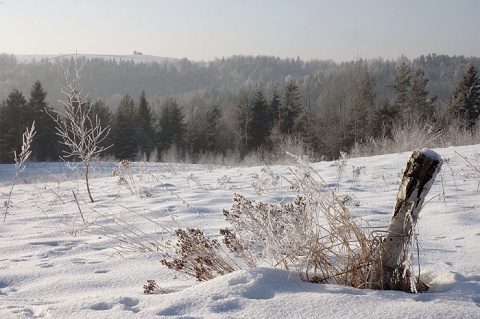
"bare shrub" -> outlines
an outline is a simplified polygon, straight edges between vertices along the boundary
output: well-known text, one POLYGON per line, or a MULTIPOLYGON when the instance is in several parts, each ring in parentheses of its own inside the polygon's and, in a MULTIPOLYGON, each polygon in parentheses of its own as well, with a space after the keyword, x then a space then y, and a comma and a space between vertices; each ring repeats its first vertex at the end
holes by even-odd
POLYGON ((337 167, 336 176, 336 191, 338 191, 340 187, 340 182, 344 172, 345 172, 348 159, 348 154, 345 152, 340 151, 340 157, 332 162, 337 167))
POLYGON ((117 184, 123 187, 125 187, 134 195, 137 191, 136 184, 132 173, 131 166, 131 162, 127 160, 122 160, 118 165, 117 169, 113 171, 113 176, 117 176, 118 177, 117 182, 117 184))
POLYGON ((352 166, 352 183, 351 188, 354 188, 359 186, 361 176, 365 174, 365 166, 352 166))
POLYGON ((295 164, 295 159, 290 156, 290 154, 295 154, 306 157, 313 158, 313 152, 309 150, 308 146, 305 144, 299 136, 295 136, 289 135, 285 136, 281 135, 278 137, 272 138, 274 147, 272 151, 273 159, 272 164, 295 164))
POLYGON ((258 150, 249 152, 249 153, 245 155, 242 159, 237 165, 250 166, 257 166, 271 163, 275 159, 274 158, 273 154, 264 149, 260 149, 258 150))
POLYGON ((158 162, 159 160, 159 156, 158 149, 156 148, 154 148, 152 152, 151 152, 149 157, 148 160, 150 162, 158 162))
POLYGON ((227 167, 231 167, 238 166, 241 162, 242 158, 240 152, 237 150, 229 150, 222 159, 222 165, 226 166, 227 167))
POLYGON ((63 145, 66 146, 63 157, 81 161, 85 168, 85 179, 87 191, 90 201, 94 202, 90 187, 89 176, 90 162, 111 146, 102 145, 111 130, 107 127, 102 127, 99 119, 96 115, 94 120, 90 116, 92 105, 82 93, 82 69, 86 62, 82 64, 78 64, 78 59, 75 59, 75 69, 72 77, 67 66, 59 66, 64 77, 66 85, 62 87, 62 91, 67 97, 67 101, 61 101, 65 109, 65 113, 63 117, 59 112, 52 116, 56 123, 57 134, 60 138, 63 145))
POLYGON ((260 175, 256 174, 253 176, 254 180, 252 184, 256 194, 268 193, 278 186, 280 183, 281 178, 280 175, 272 171, 267 167, 263 167, 260 175))
POLYGON ((197 158, 196 162, 199 164, 213 166, 213 165, 218 166, 222 166, 225 162, 225 158, 223 155, 210 152, 206 152, 198 155, 197 158))
POLYGON ((161 160, 161 161, 169 163, 179 163, 183 161, 182 158, 181 151, 174 142, 169 148, 162 151, 160 156, 161 160))
POLYGON ((377 138, 372 137, 361 143, 356 143, 350 152, 352 157, 358 157, 378 155, 395 153, 399 152, 412 151, 416 149, 432 148, 442 143, 442 139, 443 131, 436 131, 432 126, 423 124, 413 123, 403 125, 396 125, 392 127, 390 136, 384 135, 377 138))
POLYGON ((350 151, 351 157, 357 157, 378 155, 409 151, 416 149, 469 145, 477 144, 480 139, 480 121, 472 129, 468 129, 459 121, 453 120, 448 126, 441 130, 435 130, 432 126, 415 123, 404 125, 397 125, 392 128, 390 137, 385 134, 377 138, 371 137, 360 143, 356 143, 350 151))
POLYGON ((469 129, 465 128, 460 121, 453 120, 450 124, 445 130, 442 140, 441 147, 457 146, 466 145, 470 145, 477 144, 480 139, 480 122, 476 124, 473 128, 469 129))

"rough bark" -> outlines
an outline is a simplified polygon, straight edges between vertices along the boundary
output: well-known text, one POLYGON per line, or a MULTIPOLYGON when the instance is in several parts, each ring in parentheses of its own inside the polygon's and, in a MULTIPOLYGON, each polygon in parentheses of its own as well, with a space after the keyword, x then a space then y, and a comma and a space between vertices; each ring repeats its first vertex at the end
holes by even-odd
POLYGON ((415 244, 415 226, 425 198, 431 187, 437 174, 440 170, 443 162, 440 156, 436 153, 430 150, 425 149, 421 151, 414 151, 410 159, 407 164, 399 189, 396 203, 391 221, 388 228, 386 236, 382 243, 381 250, 381 261, 378 267, 380 272, 379 277, 383 289, 401 290, 414 292, 427 290, 428 286, 423 283, 410 271, 413 266, 411 262, 412 256, 412 250, 415 244))

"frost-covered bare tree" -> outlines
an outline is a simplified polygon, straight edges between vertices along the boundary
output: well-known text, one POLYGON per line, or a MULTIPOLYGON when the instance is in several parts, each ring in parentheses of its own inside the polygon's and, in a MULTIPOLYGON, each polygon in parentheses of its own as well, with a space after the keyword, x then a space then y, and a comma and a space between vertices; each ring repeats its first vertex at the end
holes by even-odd
POLYGON ((96 116, 92 119, 92 103, 88 100, 88 96, 82 94, 82 77, 83 67, 86 62, 75 58, 73 71, 69 66, 67 62, 58 65, 66 83, 61 88, 63 93, 68 98, 64 101, 60 101, 64 106, 64 115, 57 112, 55 118, 57 135, 60 137, 60 141, 66 148, 62 157, 65 159, 70 158, 74 160, 80 160, 85 167, 85 179, 88 195, 91 202, 94 202, 90 189, 89 176, 91 161, 112 145, 106 146, 102 143, 106 138, 110 131, 109 127, 102 127, 99 118, 96 116))

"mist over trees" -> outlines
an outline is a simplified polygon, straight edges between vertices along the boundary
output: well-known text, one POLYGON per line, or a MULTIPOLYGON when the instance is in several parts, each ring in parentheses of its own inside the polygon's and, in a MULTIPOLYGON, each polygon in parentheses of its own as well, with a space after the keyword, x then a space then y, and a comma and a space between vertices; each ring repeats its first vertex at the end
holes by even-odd
MULTIPOLYGON (((99 118, 103 126, 111 126, 110 136, 103 143, 115 145, 107 152, 118 159, 138 159, 167 160, 167 153, 179 160, 197 161, 206 156, 236 156, 240 158, 255 153, 267 158, 269 154, 284 150, 285 143, 297 143, 314 159, 331 159, 370 139, 389 135, 393 126, 428 125, 434 130, 439 131, 453 124, 471 130, 475 129, 480 113, 480 82, 478 74, 480 58, 429 54, 412 60, 401 57, 396 61, 379 59, 344 62, 290 59, 261 56, 235 56, 206 63, 193 62, 186 59, 161 62, 135 63, 127 59, 120 61, 96 58, 87 60, 81 57, 83 64, 83 91, 88 93, 92 116, 99 118)), ((20 147, 22 133, 35 120, 38 133, 33 145, 32 159, 40 161, 57 160, 61 151, 49 111, 54 109, 62 113, 60 85, 62 78, 57 61, 44 59, 20 64, 13 55, 0 54, 0 163, 13 163, 13 152, 20 147), (31 93, 27 98, 23 92, 31 93)), ((75 64, 74 58, 61 63, 75 64)))

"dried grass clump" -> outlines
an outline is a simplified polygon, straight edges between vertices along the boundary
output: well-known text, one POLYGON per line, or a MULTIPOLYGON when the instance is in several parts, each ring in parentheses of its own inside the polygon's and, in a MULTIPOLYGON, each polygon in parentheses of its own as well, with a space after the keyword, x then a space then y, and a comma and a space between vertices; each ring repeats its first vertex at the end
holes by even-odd
POLYGON ((198 229, 188 228, 186 230, 182 229, 175 230, 175 235, 177 238, 177 243, 167 242, 166 251, 171 253, 166 253, 161 263, 171 269, 182 272, 186 274, 194 277, 199 281, 204 281, 212 279, 219 275, 223 275, 239 269, 229 258, 227 254, 221 249, 221 244, 215 239, 211 239, 205 236, 202 230, 198 229), (172 252, 174 256, 171 256, 172 252))
POLYGON ((147 285, 146 283, 143 287, 145 295, 146 294, 164 294, 169 292, 170 291, 166 289, 161 287, 157 284, 155 280, 147 280, 147 285))
POLYGON ((297 159, 300 168, 301 176, 297 172, 295 181, 291 185, 307 197, 309 210, 308 215, 314 222, 311 226, 312 232, 308 249, 308 254, 304 259, 299 271, 309 281, 334 283, 361 288, 372 288, 377 287, 381 284, 375 281, 374 273, 375 263, 380 257, 380 246, 381 240, 373 235, 367 224, 360 219, 355 219, 350 213, 343 198, 339 198, 333 190, 325 186, 325 182, 309 164, 301 159, 297 159))
MULTIPOLYGON (((298 196, 290 203, 281 202, 277 205, 258 203, 245 199, 242 195, 235 194, 233 208, 223 213, 234 229, 229 235, 235 234, 237 240, 236 247, 255 248, 259 251, 250 252, 248 256, 257 256, 272 266, 288 270, 295 269, 306 281, 321 283, 334 283, 361 288, 370 288, 379 284, 373 282, 373 269, 375 262, 379 255, 379 241, 372 238, 363 226, 352 218, 348 210, 341 201, 333 192, 327 190, 309 192, 303 196, 298 196)), ((305 176, 303 181, 299 185, 315 182, 309 176, 305 176)))

